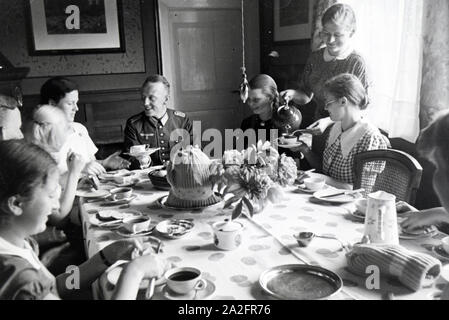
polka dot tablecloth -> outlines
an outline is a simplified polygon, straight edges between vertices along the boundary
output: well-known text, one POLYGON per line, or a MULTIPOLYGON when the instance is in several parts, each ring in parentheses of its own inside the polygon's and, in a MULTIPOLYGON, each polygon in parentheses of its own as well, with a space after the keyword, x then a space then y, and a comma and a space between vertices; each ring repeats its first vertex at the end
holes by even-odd
MULTIPOLYGON (((212 284, 206 298, 211 299, 271 299, 261 288, 258 281, 261 273, 269 268, 286 264, 305 264, 318 265, 336 273, 343 279, 344 285, 343 290, 332 299, 381 299, 386 293, 393 292, 396 299, 438 299, 446 283, 441 278, 432 285, 417 292, 413 292, 402 286, 396 279, 381 279, 380 290, 367 288, 365 283, 368 277, 357 276, 347 271, 345 253, 338 241, 330 239, 315 238, 307 248, 300 248, 292 235, 302 231, 312 231, 318 234, 336 237, 344 242, 354 243, 359 242, 363 234, 364 226, 351 215, 352 205, 326 205, 310 202, 311 195, 299 192, 292 186, 284 190, 284 199, 278 204, 271 204, 260 213, 254 215, 253 221, 245 218, 238 218, 244 227, 241 247, 233 251, 220 251, 213 243, 212 223, 230 218, 231 210, 223 210, 223 202, 204 209, 180 211, 170 209, 161 205, 160 199, 169 193, 154 189, 149 180, 143 180, 133 188, 137 197, 129 204, 113 206, 103 201, 91 202, 80 199, 81 215, 88 256, 92 256, 105 246, 121 238, 116 232, 97 227, 89 223, 90 216, 95 215, 97 210, 114 209, 121 211, 131 208, 151 217, 153 223, 172 218, 192 219, 195 225, 190 233, 179 239, 165 239, 155 231, 151 235, 163 241, 163 256, 178 266, 196 267, 203 271, 203 277, 212 284)), ((423 252, 431 253, 433 246, 439 244, 442 233, 431 238, 400 241, 404 247, 423 252)), ((104 274, 93 287, 97 298, 110 298, 114 288, 104 274)), ((156 287, 154 299, 163 299, 167 297, 165 286, 156 287)), ((145 172, 141 172, 142 178, 146 176, 145 172)), ((104 184, 104 188, 113 187, 104 184)), ((141 291, 139 298, 144 297, 141 291)))

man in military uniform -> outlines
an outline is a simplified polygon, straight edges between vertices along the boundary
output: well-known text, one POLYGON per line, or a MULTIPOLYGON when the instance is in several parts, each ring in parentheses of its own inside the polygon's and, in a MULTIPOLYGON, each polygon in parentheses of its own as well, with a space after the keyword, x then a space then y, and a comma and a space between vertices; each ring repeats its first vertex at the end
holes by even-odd
MULTIPOLYGON (((170 153, 173 147, 179 143, 188 144, 192 144, 192 124, 188 117, 182 112, 173 110, 167 108, 170 92, 170 85, 164 76, 158 75, 152 75, 147 78, 143 84, 141 92, 144 105, 144 111, 128 119, 124 133, 124 144, 125 152, 129 152, 130 146, 147 144, 153 148, 161 148, 150 156, 153 165, 159 165, 170 159, 170 153), (177 129, 185 129, 178 134, 174 134, 171 138, 171 133, 177 129)), ((136 167, 135 162, 131 167, 136 167)))

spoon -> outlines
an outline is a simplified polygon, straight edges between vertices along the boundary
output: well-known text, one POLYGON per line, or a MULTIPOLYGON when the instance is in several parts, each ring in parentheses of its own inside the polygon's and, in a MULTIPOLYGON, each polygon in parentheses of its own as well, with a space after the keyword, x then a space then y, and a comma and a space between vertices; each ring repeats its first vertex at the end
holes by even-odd
POLYGON ((324 235, 314 234, 316 233, 310 232, 301 232, 297 235, 294 235, 294 236, 298 243, 300 247, 307 247, 313 239, 313 238, 317 237, 320 238, 333 240, 338 241, 344 250, 349 251, 349 249, 348 245, 342 242, 342 241, 335 237, 324 235))

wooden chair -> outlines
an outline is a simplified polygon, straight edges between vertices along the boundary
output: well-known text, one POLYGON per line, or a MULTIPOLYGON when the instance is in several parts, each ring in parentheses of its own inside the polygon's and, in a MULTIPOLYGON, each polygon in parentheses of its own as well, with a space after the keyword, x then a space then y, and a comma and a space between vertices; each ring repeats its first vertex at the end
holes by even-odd
POLYGON ((382 190, 395 195, 397 202, 401 200, 413 205, 415 200, 416 194, 420 184, 422 175, 422 168, 418 161, 413 157, 405 152, 393 149, 384 149, 380 150, 373 150, 357 154, 354 158, 354 168, 353 166, 355 180, 353 189, 364 188, 364 174, 363 169, 365 165, 375 162, 379 164, 385 165, 383 169, 375 178, 375 182, 371 192, 382 190))

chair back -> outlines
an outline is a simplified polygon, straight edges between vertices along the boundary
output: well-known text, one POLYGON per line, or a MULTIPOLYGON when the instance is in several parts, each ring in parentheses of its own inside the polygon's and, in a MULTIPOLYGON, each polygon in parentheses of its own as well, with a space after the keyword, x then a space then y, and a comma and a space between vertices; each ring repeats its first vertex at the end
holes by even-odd
POLYGON ((405 152, 393 149, 384 149, 380 150, 373 150, 360 153, 355 155, 354 160, 354 189, 363 188, 368 192, 374 192, 379 190, 383 190, 396 196, 397 201, 401 200, 413 205, 415 200, 416 194, 420 184, 422 175, 422 168, 418 161, 413 157, 405 152), (364 172, 364 167, 367 168, 374 165, 378 168, 381 167, 381 169, 374 177, 375 181, 368 181, 373 177, 368 178, 369 173, 364 172))

